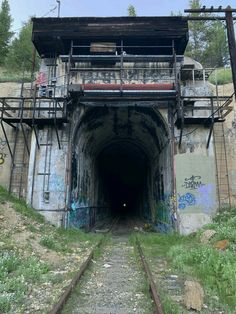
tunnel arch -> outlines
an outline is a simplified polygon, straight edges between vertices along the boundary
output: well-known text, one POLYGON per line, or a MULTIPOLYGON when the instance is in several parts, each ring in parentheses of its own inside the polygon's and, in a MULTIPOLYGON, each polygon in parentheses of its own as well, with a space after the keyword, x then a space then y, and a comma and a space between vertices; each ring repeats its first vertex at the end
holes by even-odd
POLYGON ((88 219, 88 213, 91 209, 96 219, 103 219, 105 215, 124 214, 121 207, 125 203, 127 214, 138 215, 149 221, 155 221, 158 209, 158 202, 164 198, 164 194, 172 191, 172 163, 170 139, 170 131, 168 125, 168 112, 161 112, 155 109, 135 106, 131 107, 111 107, 106 106, 102 107, 83 108, 78 114, 72 135, 71 200, 71 206, 74 211, 85 212, 79 216, 81 221, 76 221, 76 226, 82 226, 88 219), (118 193, 122 196, 117 197, 118 193))

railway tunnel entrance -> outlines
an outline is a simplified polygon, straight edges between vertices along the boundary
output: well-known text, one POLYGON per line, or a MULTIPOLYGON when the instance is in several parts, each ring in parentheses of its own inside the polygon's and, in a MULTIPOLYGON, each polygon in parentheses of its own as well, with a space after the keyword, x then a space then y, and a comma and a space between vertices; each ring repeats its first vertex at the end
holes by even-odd
POLYGON ((135 218, 139 217, 143 220, 155 223, 161 222, 165 223, 169 222, 170 213, 168 206, 163 206, 166 195, 171 193, 173 185, 172 174, 172 163, 170 137, 166 121, 168 112, 161 113, 155 109, 135 106, 131 107, 116 107, 97 107, 87 108, 80 112, 73 136, 73 149, 71 183, 71 200, 70 225, 77 227, 91 226, 110 217, 135 218))
POLYGON ((148 159, 144 151, 140 147, 135 145, 134 143, 123 140, 118 142, 112 143, 101 152, 97 160, 98 174, 101 184, 101 193, 105 193, 106 201, 109 205, 112 216, 122 216, 120 217, 129 216, 138 216, 142 208, 145 207, 145 200, 147 200, 147 186, 148 164, 148 159))

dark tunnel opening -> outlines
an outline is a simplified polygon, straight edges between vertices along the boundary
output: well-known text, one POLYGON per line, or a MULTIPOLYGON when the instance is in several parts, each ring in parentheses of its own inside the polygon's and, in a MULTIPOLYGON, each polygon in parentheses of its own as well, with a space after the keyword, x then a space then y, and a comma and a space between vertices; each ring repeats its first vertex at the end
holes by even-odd
POLYGON ((142 226, 144 222, 156 224, 159 220, 162 224, 169 224, 169 208, 163 204, 164 195, 169 195, 172 190, 172 174, 171 143, 168 139, 168 127, 160 112, 151 108, 129 107, 120 108, 112 107, 95 107, 81 113, 82 117, 78 119, 77 125, 73 134, 73 149, 71 175, 71 209, 69 217, 70 225, 77 228, 85 227, 101 229, 103 225, 113 225, 114 218, 123 218, 124 225, 142 226))
POLYGON ((114 217, 126 218, 131 217, 141 217, 144 203, 148 204, 147 182, 148 174, 148 160, 146 155, 139 147, 132 143, 123 141, 123 142, 113 143, 106 147, 99 155, 97 159, 97 172, 99 180, 99 197, 102 197, 110 210, 110 215, 114 217))

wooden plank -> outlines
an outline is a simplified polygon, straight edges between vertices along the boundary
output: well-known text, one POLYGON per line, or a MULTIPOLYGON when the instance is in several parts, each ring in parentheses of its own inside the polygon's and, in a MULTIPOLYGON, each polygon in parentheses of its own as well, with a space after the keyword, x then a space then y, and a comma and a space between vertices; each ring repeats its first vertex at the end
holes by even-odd
POLYGON ((52 52, 55 47, 55 43, 58 47, 58 50, 67 49, 69 39, 87 40, 88 43, 95 40, 102 41, 117 41, 122 38, 133 42, 136 40, 143 40, 148 43, 151 44, 159 39, 162 45, 172 39, 176 41, 176 46, 178 50, 183 52, 187 43, 188 37, 188 27, 187 20, 182 17, 134 17, 136 18, 126 17, 98 18, 89 17, 91 18, 82 17, 84 18, 33 18, 33 41, 40 54, 52 52))

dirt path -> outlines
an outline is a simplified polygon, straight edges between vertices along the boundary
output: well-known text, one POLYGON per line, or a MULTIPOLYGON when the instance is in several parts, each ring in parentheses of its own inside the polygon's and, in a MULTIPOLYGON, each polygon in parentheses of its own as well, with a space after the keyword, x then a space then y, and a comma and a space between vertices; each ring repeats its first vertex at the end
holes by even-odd
POLYGON ((141 313, 149 314, 153 313, 152 302, 148 293, 147 285, 145 283, 144 275, 137 262, 134 253, 134 247, 128 243, 128 236, 124 235, 117 235, 112 237, 111 243, 105 247, 103 254, 94 262, 89 271, 87 271, 80 285, 76 290, 69 303, 62 313, 105 314, 122 314, 141 313))

